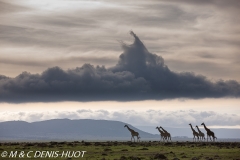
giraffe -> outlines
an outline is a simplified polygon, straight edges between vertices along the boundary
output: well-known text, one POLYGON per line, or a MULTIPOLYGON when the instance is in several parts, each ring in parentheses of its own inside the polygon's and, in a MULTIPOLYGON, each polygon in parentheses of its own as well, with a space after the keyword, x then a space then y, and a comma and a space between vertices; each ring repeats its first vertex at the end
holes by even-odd
POLYGON ((164 143, 164 140, 167 140, 167 134, 163 131, 162 131, 157 125, 156 130, 157 128, 160 133, 160 138, 161 136, 160 142, 162 139, 164 143))
POLYGON ((208 136, 211 141, 211 135, 213 139, 213 141, 216 141, 214 140, 218 138, 216 137, 215 136, 214 132, 207 128, 205 124, 205 123, 200 124, 203 125, 205 129, 207 132, 207 142, 208 140, 208 136))
POLYGON ((189 124, 193 132, 193 136, 194 136, 193 138, 193 142, 195 138, 195 141, 196 141, 196 137, 197 137, 198 140, 199 141, 199 135, 198 132, 195 131, 192 126, 191 123, 189 124), (195 136, 196 136, 196 137, 195 136))
POLYGON ((171 142, 171 134, 165 130, 165 129, 160 126, 159 128, 160 128, 166 133, 167 137, 166 139, 169 139, 171 142))
POLYGON ((128 127, 128 125, 123 126, 128 128, 127 129, 131 132, 131 137, 132 135, 131 140, 131 142, 133 138, 135 143, 135 140, 134 136, 138 137, 137 138, 137 141, 140 141, 139 133, 128 127))
POLYGON ((197 131, 198 129, 200 139, 204 140, 203 139, 205 140, 205 134, 202 132, 201 131, 196 124, 197 131))

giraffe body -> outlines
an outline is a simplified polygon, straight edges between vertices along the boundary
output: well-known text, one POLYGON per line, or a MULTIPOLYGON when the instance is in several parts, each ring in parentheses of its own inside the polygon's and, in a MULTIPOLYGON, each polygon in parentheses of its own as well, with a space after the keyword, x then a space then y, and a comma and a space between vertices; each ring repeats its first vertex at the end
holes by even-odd
POLYGON ((190 125, 191 129, 192 130, 193 134, 194 137, 193 137, 193 142, 194 140, 197 141, 197 139, 198 139, 199 142, 199 135, 198 132, 195 131, 192 126, 191 123, 189 125, 190 125), (196 138, 198 138, 196 139, 196 138))
POLYGON ((133 138, 135 143, 135 137, 134 139, 135 135, 137 137, 137 141, 140 141, 140 138, 139 133, 128 127, 128 126, 129 125, 127 125, 123 126, 128 128, 127 129, 130 131, 131 135, 131 142, 133 138))
POLYGON ((200 124, 203 125, 205 130, 206 130, 207 134, 207 142, 208 140, 208 136, 211 141, 211 136, 213 139, 213 141, 216 141, 214 140, 218 138, 216 137, 215 136, 214 132, 207 128, 205 124, 204 123, 200 124))
POLYGON ((156 130, 157 128, 160 133, 160 138, 161 136, 160 142, 162 139, 163 143, 165 139, 166 141, 168 137, 168 134, 163 131, 162 131, 157 125, 156 130))
POLYGON ((205 134, 202 132, 201 131, 196 124, 196 127, 199 133, 199 139, 203 141, 204 139, 205 141, 205 134))
POLYGON ((167 140, 170 140, 171 142, 171 134, 165 130, 165 129, 160 126, 159 128, 160 128, 165 132, 167 136, 167 140))

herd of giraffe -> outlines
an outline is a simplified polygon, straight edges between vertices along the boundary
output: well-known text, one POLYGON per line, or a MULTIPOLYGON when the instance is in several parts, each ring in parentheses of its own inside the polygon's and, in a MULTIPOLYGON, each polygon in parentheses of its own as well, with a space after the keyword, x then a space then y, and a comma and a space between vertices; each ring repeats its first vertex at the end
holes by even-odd
MULTIPOLYGON (((199 140, 197 141, 204 141, 205 139, 205 134, 199 129, 197 125, 196 126, 196 127, 198 131, 198 132, 192 127, 191 123, 189 124, 193 132, 193 142, 195 139, 195 141, 199 140)), ((171 134, 165 130, 165 129, 160 126, 159 128, 157 125, 156 130, 157 128, 160 133, 160 142, 162 139, 163 143, 165 141, 171 141, 171 134)), ((211 136, 213 139, 213 141, 216 141, 214 140, 218 138, 216 137, 215 136, 215 135, 213 131, 212 132, 209 128, 208 129, 204 123, 200 124, 203 125, 205 130, 206 130, 207 134, 207 140, 208 142, 208 137, 212 142, 211 136)), ((140 139, 139 133, 128 127, 128 124, 123 127, 127 127, 128 131, 129 130, 131 134, 131 142, 133 138, 134 142, 135 142, 135 137, 134 139, 135 135, 137 138, 137 142, 141 140, 140 139)))
MULTIPOLYGON (((193 132, 193 142, 195 139, 195 141, 199 140, 197 141, 201 141, 205 140, 205 134, 202 132, 200 130, 196 124, 196 127, 198 131, 199 132, 195 131, 196 130, 192 127, 191 123, 189 124, 193 132)), ((214 132, 209 129, 209 127, 208 129, 204 123, 200 124, 203 125, 205 130, 206 130, 207 134, 207 140, 208 142, 208 137, 211 141, 213 139, 214 142, 216 138, 217 140, 217 138, 214 133, 214 132), (212 136, 212 139, 211 138, 212 136)))

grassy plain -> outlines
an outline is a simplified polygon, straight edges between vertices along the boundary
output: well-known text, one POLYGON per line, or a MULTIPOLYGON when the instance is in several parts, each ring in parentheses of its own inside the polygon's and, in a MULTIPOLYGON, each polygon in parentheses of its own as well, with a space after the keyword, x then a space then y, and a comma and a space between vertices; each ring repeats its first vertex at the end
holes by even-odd
POLYGON ((81 159, 86 160, 152 160, 156 159, 181 160, 213 160, 217 159, 226 160, 240 160, 240 142, 180 142, 160 143, 155 141, 137 142, 139 143, 129 142, 108 141, 104 142, 81 142, 76 141, 72 142, 45 142, 41 143, 37 142, 25 143, 26 142, 16 143, 0 143, 0 159, 8 160, 13 159, 29 160, 32 159, 51 159, 58 160, 56 159, 67 160, 81 159), (17 151, 15 158, 12 154, 9 158, 11 152, 14 153, 17 151), (3 156, 3 152, 8 155, 5 157, 3 156), (86 151, 82 157, 83 153, 82 151, 86 151), (28 154, 29 158, 27 158, 27 152, 28 154), (21 152, 23 153, 21 156, 21 152), (49 151, 45 152, 42 151, 49 151))

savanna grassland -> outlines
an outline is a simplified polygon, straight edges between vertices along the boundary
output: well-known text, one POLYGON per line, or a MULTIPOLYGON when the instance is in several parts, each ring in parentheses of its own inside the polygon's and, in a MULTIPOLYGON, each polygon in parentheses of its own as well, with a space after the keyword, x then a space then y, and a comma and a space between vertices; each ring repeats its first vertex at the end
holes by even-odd
POLYGON ((72 160, 76 159, 91 160, 152 160, 156 159, 181 160, 213 160, 217 159, 226 160, 240 160, 240 142, 180 142, 160 143, 156 141, 148 141, 135 143, 133 142, 121 142, 115 141, 97 142, 93 142, 76 141, 72 142, 33 142, 29 143, 25 142, 4 143, 0 143, 0 153, 6 152, 9 154, 4 158, 0 154, 0 159, 6 159, 6 160, 15 159, 27 160, 32 159, 51 159, 72 160), (17 152, 16 157, 8 157, 11 151, 17 152), (50 155, 46 156, 46 152, 42 151, 48 151, 52 153, 51 157, 50 155), (61 154, 69 152, 69 156, 61 154), (76 155, 72 157, 71 150, 76 155), (21 152, 25 153, 19 157, 19 156, 21 152), (83 151, 86 151, 83 156, 83 151), (29 158, 27 158, 27 152, 28 154, 29 158))

